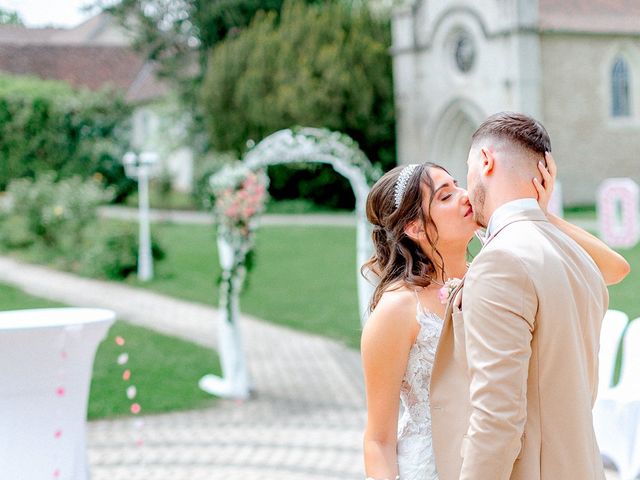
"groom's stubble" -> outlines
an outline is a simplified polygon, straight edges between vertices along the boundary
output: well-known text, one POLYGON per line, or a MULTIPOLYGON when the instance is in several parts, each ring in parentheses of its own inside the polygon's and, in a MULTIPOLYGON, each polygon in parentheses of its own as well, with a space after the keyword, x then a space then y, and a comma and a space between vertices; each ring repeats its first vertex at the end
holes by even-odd
POLYGON ((485 229, 487 226, 487 221, 484 214, 484 210, 486 199, 486 186, 482 183, 481 179, 477 179, 474 190, 472 193, 472 198, 470 198, 473 210, 473 218, 476 223, 485 229))

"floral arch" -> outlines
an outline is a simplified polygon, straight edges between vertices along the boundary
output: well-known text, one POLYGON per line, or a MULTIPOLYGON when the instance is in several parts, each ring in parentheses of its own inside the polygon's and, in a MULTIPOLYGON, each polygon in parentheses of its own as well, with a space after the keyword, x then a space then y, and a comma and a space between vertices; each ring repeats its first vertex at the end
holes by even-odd
POLYGON ((224 168, 209 180, 214 199, 213 211, 218 227, 218 248, 222 270, 220 292, 220 308, 225 320, 218 322, 219 348, 223 378, 208 374, 200 380, 200 387, 207 392, 220 396, 235 398, 248 398, 250 382, 242 347, 240 332, 236 321, 239 313, 239 295, 246 273, 245 262, 252 249, 257 216, 264 210, 268 179, 264 170, 270 165, 293 163, 322 163, 329 164, 349 181, 354 193, 357 235, 356 246, 358 298, 361 323, 365 320, 373 285, 360 275, 359 267, 371 256, 370 227, 366 217, 366 199, 370 189, 369 184, 379 178, 381 172, 374 167, 352 139, 346 135, 324 129, 302 127, 278 131, 265 138, 249 151, 241 162, 224 168))

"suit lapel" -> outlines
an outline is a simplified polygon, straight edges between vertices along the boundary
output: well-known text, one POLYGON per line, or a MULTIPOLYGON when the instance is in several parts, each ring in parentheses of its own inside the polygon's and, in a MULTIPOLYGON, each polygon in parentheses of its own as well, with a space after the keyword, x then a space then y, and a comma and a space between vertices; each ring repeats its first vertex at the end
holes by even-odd
POLYGON ((437 361, 438 355, 450 355, 452 352, 446 353, 444 352, 448 350, 447 344, 452 348, 453 343, 452 338, 453 333, 452 328, 452 320, 453 310, 456 304, 459 300, 464 284, 464 276, 459 285, 453 290, 446 308, 439 340, 436 352, 436 360, 435 360, 432 372, 432 383, 434 378, 438 377, 440 368, 445 366, 437 361))
POLYGON ((453 309, 456 299, 464 286, 464 282, 465 278, 463 276, 460 283, 452 292, 449 299, 445 312, 445 317, 443 320, 445 321, 449 318, 451 318, 453 309))
MULTIPOLYGON (((455 334, 453 330, 453 316, 454 308, 461 308, 463 289, 465 281, 465 276, 460 283, 452 293, 446 309, 439 341, 436 353, 436 358, 432 373, 432 382, 437 380, 441 373, 441 370, 445 367, 444 363, 453 359, 454 340, 455 334), (440 356, 442 361, 438 360, 440 356)), ((483 249, 507 226, 515 222, 522 221, 548 221, 542 210, 532 210, 534 209, 516 213, 506 219, 492 234, 483 245, 483 249)))

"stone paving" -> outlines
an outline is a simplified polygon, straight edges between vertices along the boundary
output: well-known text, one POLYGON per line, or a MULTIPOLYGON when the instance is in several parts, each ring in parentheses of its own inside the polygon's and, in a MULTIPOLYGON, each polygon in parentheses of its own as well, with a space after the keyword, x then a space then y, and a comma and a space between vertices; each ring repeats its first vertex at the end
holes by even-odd
MULTIPOLYGON (((142 446, 136 446, 133 419, 98 421, 89 423, 88 447, 93 480, 265 479, 309 480, 354 479, 362 477, 362 434, 365 418, 364 394, 358 353, 323 337, 299 333, 246 316, 241 319, 248 361, 256 392, 254 398, 246 402, 220 401, 213 407, 208 409, 143 417, 142 446)), ((0 257, 0 281, 15 285, 32 294, 76 306, 90 306, 114 309, 121 319, 208 346, 216 345, 217 310, 206 306, 177 300, 140 289, 113 283, 88 279, 0 257)))
MULTIPOLYGON (((143 416, 142 445, 136 445, 137 432, 132 419, 89 422, 88 443, 92 480, 254 480, 343 480, 363 478, 362 455, 362 435, 365 419, 364 392, 358 353, 326 338, 297 332, 246 316, 241 319, 246 350, 256 392, 253 398, 245 402, 221 401, 207 409, 158 415, 143 416)), ((0 257, 0 282, 12 284, 32 294, 76 306, 88 306, 114 309, 119 317, 140 325, 211 347, 216 344, 215 323, 218 317, 216 309, 159 295, 142 289, 109 282, 80 278, 73 275, 0 257)), ((618 480, 614 473, 609 472, 607 479, 618 480)))

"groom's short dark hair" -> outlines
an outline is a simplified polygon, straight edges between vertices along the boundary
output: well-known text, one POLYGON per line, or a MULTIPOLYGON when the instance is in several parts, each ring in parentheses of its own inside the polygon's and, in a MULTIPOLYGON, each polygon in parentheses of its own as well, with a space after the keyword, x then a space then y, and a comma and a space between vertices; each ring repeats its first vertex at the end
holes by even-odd
POLYGON ((542 124, 533 118, 524 114, 513 112, 499 112, 487 118, 480 126, 472 136, 472 145, 483 139, 491 137, 500 140, 505 140, 514 142, 525 148, 544 155, 546 151, 551 151, 551 144, 549 136, 546 130, 542 124))

